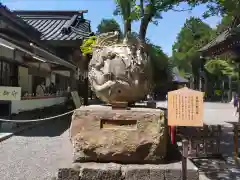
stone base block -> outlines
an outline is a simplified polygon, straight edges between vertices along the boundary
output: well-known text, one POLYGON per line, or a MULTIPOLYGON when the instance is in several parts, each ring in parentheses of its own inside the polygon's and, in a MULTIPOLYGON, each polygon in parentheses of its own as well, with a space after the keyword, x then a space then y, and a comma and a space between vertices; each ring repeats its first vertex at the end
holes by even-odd
MULTIPOLYGON (((174 163, 162 165, 148 165, 150 164, 142 165, 138 165, 134 164, 128 165, 123 165, 112 163, 75 163, 73 167, 68 169, 68 173, 67 174, 65 168, 65 175, 60 175, 63 174, 63 169, 60 169, 61 173, 58 173, 59 177, 56 180, 182 180, 181 162, 178 163, 174 163), (65 176, 68 174, 70 177, 65 176), (76 174, 78 174, 78 179, 77 178, 76 174), (65 179, 62 178, 65 177, 65 179)), ((199 180, 199 174, 197 168, 188 160, 187 180, 199 180)))
POLYGON ((79 180, 80 176, 78 175, 80 175, 80 171, 78 170, 76 170, 72 168, 61 168, 60 170, 59 168, 57 175, 57 179, 55 180, 79 180))
POLYGON ((74 157, 73 162, 95 162, 104 163, 113 162, 123 164, 158 164, 164 162, 167 150, 167 126, 164 121, 163 113, 164 112, 158 109, 144 108, 132 108, 129 110, 114 110, 107 106, 96 105, 92 105, 79 108, 74 112, 70 129, 70 134, 72 145, 73 143, 74 157))
POLYGON ((118 180, 120 179, 122 175, 121 171, 121 167, 119 164, 109 163, 99 164, 101 163, 82 163, 84 164, 79 164, 80 170, 80 180, 118 180))
POLYGON ((156 102, 154 101, 147 101, 147 107, 150 108, 156 108, 157 106, 156 102))

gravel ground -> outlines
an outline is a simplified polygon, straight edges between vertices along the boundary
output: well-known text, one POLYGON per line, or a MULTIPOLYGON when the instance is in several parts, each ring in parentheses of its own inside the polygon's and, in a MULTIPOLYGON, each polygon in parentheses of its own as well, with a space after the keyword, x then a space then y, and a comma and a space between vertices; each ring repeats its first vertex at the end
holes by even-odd
POLYGON ((68 135, 69 135, 68 126, 69 128, 71 116, 60 119, 53 120, 53 121, 44 123, 41 125, 9 139, 0 143, 0 180, 49 180, 56 175, 57 169, 61 167, 67 167, 71 166, 72 155, 72 151, 71 146, 68 135))

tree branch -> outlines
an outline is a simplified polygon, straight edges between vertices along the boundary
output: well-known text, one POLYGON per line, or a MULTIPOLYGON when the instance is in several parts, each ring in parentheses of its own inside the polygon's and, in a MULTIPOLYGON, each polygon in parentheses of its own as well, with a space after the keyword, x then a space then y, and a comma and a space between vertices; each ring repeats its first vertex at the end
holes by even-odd
POLYGON ((155 0, 150 0, 150 8, 148 13, 144 13, 144 15, 141 20, 139 32, 139 36, 141 41, 145 42, 146 35, 147 29, 148 26, 154 16, 156 12, 154 5, 155 4, 155 0))
POLYGON ((142 18, 144 15, 144 2, 143 1, 145 0, 140 0, 140 4, 141 16, 142 18))
POLYGON ((172 8, 171 10, 176 12, 180 12, 189 11, 193 10, 193 8, 185 9, 176 9, 172 8))
POLYGON ((131 11, 131 2, 130 1, 126 1, 126 8, 125 6, 126 10, 126 19, 124 19, 124 36, 125 38, 130 31, 131 33, 131 21, 130 17, 131 11))

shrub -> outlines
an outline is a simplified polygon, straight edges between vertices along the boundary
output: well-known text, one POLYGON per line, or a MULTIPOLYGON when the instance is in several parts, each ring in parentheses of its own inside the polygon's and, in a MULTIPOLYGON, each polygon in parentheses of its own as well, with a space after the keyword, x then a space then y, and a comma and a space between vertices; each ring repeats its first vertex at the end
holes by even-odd
POLYGON ((80 46, 80 48, 84 56, 91 55, 92 55, 93 51, 93 47, 96 43, 96 36, 92 36, 84 40, 82 46, 80 46))

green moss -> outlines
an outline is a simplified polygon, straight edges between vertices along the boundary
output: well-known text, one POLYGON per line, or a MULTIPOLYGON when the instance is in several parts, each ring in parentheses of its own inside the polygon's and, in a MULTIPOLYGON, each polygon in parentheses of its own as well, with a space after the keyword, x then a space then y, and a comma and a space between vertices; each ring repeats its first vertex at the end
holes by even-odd
POLYGON ((84 56, 91 55, 93 52, 93 47, 96 43, 96 36, 93 36, 89 37, 90 38, 84 40, 82 46, 80 46, 80 48, 84 56))

